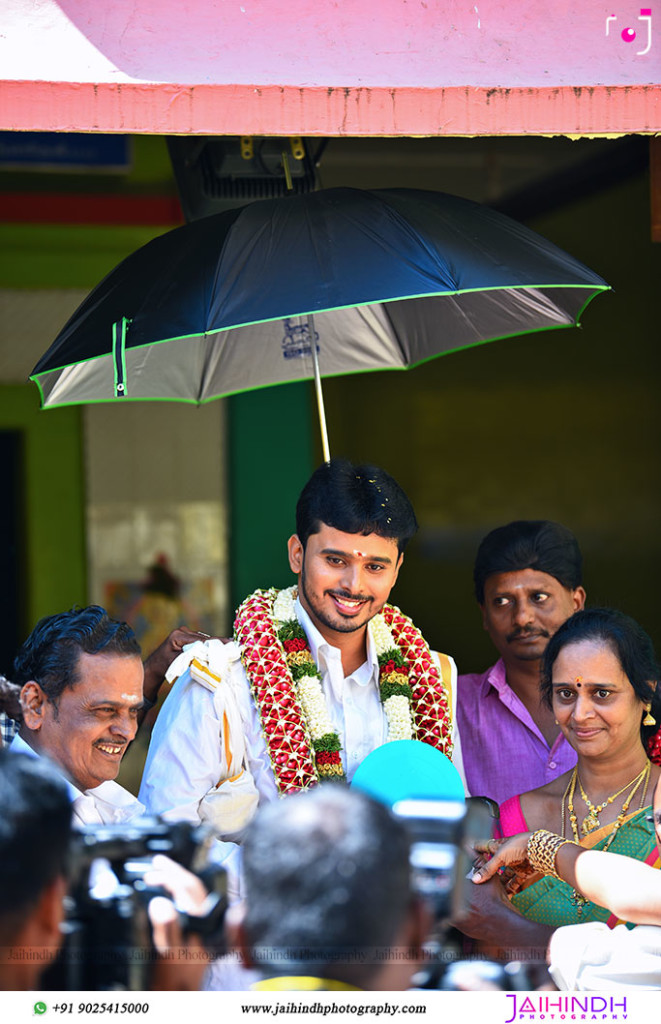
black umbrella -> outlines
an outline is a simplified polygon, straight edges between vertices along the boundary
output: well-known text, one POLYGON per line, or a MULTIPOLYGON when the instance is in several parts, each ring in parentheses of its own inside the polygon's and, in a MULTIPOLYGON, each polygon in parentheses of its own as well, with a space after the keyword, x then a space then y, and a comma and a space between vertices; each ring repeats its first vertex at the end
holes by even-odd
POLYGON ((536 233, 483 205, 442 193, 403 189, 372 191, 333 189, 279 199, 260 201, 188 224, 158 237, 124 260, 90 293, 32 372, 45 406, 123 400, 169 399, 197 403, 274 383, 316 378, 326 458, 328 454, 319 377, 386 368, 404 369, 445 353, 498 338, 576 324, 588 301, 609 287, 602 278, 536 233))

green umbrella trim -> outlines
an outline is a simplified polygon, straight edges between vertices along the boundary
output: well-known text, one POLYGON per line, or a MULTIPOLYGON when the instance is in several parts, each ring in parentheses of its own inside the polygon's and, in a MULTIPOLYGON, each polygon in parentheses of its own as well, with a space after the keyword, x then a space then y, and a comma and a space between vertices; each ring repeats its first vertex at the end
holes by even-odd
MULTIPOLYGON (((593 299, 602 291, 612 290, 609 285, 601 288, 583 304, 575 321, 542 328, 533 328, 472 342, 443 352, 437 353, 405 366, 386 366, 322 374, 323 379, 332 379, 350 374, 355 375, 367 373, 403 371, 414 369, 436 359, 497 341, 538 333, 575 327, 580 328, 580 317, 593 299)), ((140 402, 175 402, 188 405, 201 406, 213 401, 255 391, 287 384, 307 382, 312 380, 311 376, 306 376, 268 383, 221 393, 200 400, 189 398, 156 396, 128 397, 127 401, 140 402)), ((58 367, 29 378, 39 387, 42 405, 46 410, 51 409, 87 405, 108 404, 114 402, 116 398, 71 401, 46 405, 40 378, 57 371, 58 367)), ((75 364, 66 364, 73 366, 88 363, 92 359, 87 359, 75 364)), ((94 358, 109 358, 108 354, 94 358)), ((191 335, 186 337, 199 337, 202 335, 191 335)))
MULTIPOLYGON (((141 345, 131 346, 132 351, 157 345, 223 333, 227 331, 249 327, 264 323, 269 323, 295 316, 303 317, 346 309, 361 308, 377 304, 386 305, 392 302, 408 301, 412 299, 431 298, 442 296, 452 297, 478 292, 501 291, 507 290, 518 291, 536 290, 541 291, 558 288, 567 289, 592 289, 594 293, 587 298, 576 318, 568 324, 556 325, 546 328, 534 328, 530 330, 503 335, 458 347, 467 348, 479 344, 527 333, 533 333, 538 330, 547 330, 555 327, 578 326, 579 318, 592 300, 600 292, 612 290, 610 285, 569 284, 557 284, 559 285, 497 286, 490 288, 475 288, 449 292, 424 293, 383 300, 374 299, 364 302, 287 314, 235 324, 208 331, 201 331, 190 334, 170 337, 147 342, 141 345)), ((109 357, 107 352, 75 362, 52 367, 41 374, 31 375, 29 379, 35 381, 40 376, 67 368, 109 357)), ((130 318, 123 317, 122 321, 125 325, 130 323, 130 318)), ((425 359, 421 363, 429 360, 425 359)))

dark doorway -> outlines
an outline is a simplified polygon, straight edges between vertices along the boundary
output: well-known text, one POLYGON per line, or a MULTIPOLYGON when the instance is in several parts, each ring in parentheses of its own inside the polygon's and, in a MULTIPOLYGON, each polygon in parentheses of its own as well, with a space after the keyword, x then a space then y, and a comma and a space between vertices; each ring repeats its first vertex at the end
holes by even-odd
POLYGON ((0 609, 0 671, 10 678, 12 662, 21 639, 20 633, 24 600, 22 567, 23 557, 24 491, 22 473, 22 434, 18 431, 0 431, 0 470, 4 482, 2 498, 0 502, 0 609))

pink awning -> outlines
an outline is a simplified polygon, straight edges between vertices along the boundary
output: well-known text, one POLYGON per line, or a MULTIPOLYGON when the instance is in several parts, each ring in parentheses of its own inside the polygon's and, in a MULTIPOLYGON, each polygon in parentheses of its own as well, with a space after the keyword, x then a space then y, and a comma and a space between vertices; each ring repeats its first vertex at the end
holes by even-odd
POLYGON ((215 135, 466 135, 651 133, 661 131, 661 8, 636 7, 630 0, 572 2, 540 0, 377 0, 114 0, 104 3, 80 0, 3 0, 0 33, 0 129, 215 135))

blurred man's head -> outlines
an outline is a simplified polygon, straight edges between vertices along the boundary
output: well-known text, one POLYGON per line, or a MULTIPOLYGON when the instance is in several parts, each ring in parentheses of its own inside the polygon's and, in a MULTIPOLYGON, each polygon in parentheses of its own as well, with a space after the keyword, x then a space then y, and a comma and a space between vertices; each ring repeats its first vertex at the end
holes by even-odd
POLYGON ((20 685, 23 716, 21 735, 39 754, 46 754, 63 769, 77 788, 84 792, 116 777, 123 756, 137 729, 137 715, 142 703, 143 671, 139 645, 131 628, 126 624, 112 620, 101 607, 91 606, 42 619, 21 648, 14 663, 14 681, 20 685))
POLYGON ((406 989, 417 966, 427 920, 411 892, 408 832, 384 806, 357 792, 329 784, 262 807, 250 827, 243 848, 245 906, 241 942, 245 962, 269 975, 314 976, 368 989, 406 989))
POLYGON ((549 639, 568 617, 584 606, 585 592, 582 585, 582 558, 576 538, 565 526, 546 520, 512 522, 489 533, 480 544, 474 566, 475 594, 482 611, 483 625, 506 664, 518 661, 535 661, 541 658, 549 639))
POLYGON ((44 759, 0 750, 0 865, 0 946, 4 951, 0 967, 0 989, 35 988, 41 971, 56 952, 61 942, 59 927, 63 917, 62 902, 66 888, 66 871, 71 835, 71 803, 65 783, 44 759), (7 955, 10 947, 32 952, 33 956, 7 955))

